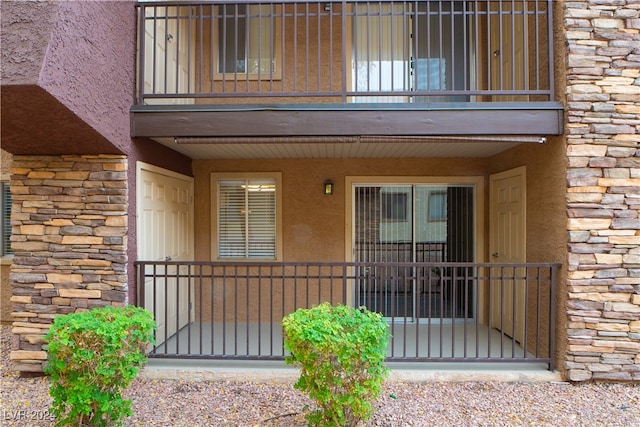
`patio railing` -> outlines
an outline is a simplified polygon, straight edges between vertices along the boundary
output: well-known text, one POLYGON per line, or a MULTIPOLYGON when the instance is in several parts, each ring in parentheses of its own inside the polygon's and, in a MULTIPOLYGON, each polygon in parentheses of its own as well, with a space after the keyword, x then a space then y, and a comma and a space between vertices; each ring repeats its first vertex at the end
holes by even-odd
POLYGON ((553 101, 553 33, 552 0, 515 0, 319 1, 220 0, 216 1, 146 1, 138 3, 138 104, 195 103, 199 104, 330 103, 357 103, 508 102, 553 101))
POLYGON ((153 312, 158 326, 155 345, 150 350, 151 358, 186 358, 252 360, 282 360, 284 356, 281 321, 284 316, 300 308, 308 308, 325 301, 367 308, 380 313, 387 318, 392 334, 388 348, 387 361, 438 362, 526 362, 545 363, 553 370, 556 279, 560 264, 417 263, 379 263, 179 262, 160 262, 138 261, 138 304, 153 312))

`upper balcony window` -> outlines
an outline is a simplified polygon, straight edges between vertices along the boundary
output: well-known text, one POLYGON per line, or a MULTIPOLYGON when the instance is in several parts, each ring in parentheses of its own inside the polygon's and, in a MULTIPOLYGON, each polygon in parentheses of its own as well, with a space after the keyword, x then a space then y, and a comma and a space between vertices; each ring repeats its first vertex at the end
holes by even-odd
POLYGON ((216 59, 216 79, 232 79, 237 75, 245 75, 250 79, 273 78, 280 78, 280 66, 278 68, 279 46, 276 42, 277 22, 281 19, 277 18, 276 7, 272 5, 242 4, 226 4, 215 8, 220 18, 214 19, 213 26, 217 26, 215 44, 217 52, 216 59))

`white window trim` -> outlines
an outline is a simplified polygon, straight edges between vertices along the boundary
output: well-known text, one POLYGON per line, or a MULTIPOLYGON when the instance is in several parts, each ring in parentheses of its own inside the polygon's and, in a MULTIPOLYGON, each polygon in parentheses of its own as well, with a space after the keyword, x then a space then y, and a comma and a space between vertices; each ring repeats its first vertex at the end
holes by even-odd
POLYGON ((211 220, 211 261, 218 261, 224 260, 232 262, 251 262, 264 260, 269 261, 283 261, 282 226, 282 174, 279 172, 249 172, 247 173, 212 173, 210 177, 211 220), (231 259, 218 257, 218 197, 217 193, 219 180, 226 180, 229 179, 274 179, 276 184, 276 237, 275 258, 266 258, 262 259, 258 258, 235 258, 231 259))

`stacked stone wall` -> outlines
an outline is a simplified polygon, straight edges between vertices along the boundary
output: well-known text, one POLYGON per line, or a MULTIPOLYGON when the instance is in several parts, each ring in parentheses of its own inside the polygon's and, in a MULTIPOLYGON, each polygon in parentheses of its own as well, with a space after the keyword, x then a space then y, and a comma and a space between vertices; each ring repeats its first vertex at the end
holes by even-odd
POLYGON ((568 257, 567 350, 565 366, 568 379, 574 381, 599 380, 640 380, 640 25, 640 0, 578 0, 564 2, 564 21, 567 46, 567 124, 567 194, 569 253, 568 257))
POLYGON ((112 155, 92 156, 14 156, 11 172, 11 185, 13 201, 12 218, 12 244, 14 255, 11 272, 13 316, 12 369, 23 372, 41 372, 46 361, 46 349, 43 337, 56 316, 106 305, 122 305, 127 303, 127 161, 125 157, 112 155))
MULTIPOLYGON (((11 321, 11 305, 10 301, 11 297, 11 288, 9 280, 11 261, 11 256, 0 257, 0 324, 9 324, 11 321)), ((9 175, 12 159, 12 155, 4 150, 0 149, 0 181, 3 183, 9 183, 10 179, 10 173, 9 175)))

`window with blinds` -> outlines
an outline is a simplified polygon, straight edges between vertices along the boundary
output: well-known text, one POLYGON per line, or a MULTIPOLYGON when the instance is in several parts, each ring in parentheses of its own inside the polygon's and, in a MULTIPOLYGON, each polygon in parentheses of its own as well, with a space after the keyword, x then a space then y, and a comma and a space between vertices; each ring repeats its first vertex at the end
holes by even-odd
POLYGON ((218 259, 276 259, 277 255, 276 238, 276 178, 266 178, 264 179, 221 179, 217 181, 218 253, 218 259))
POLYGON ((12 254, 10 238, 11 236, 11 225, 10 221, 11 215, 12 201, 9 183, 3 183, 1 185, 1 219, 1 232, 2 236, 1 251, 1 256, 6 256, 12 254))

